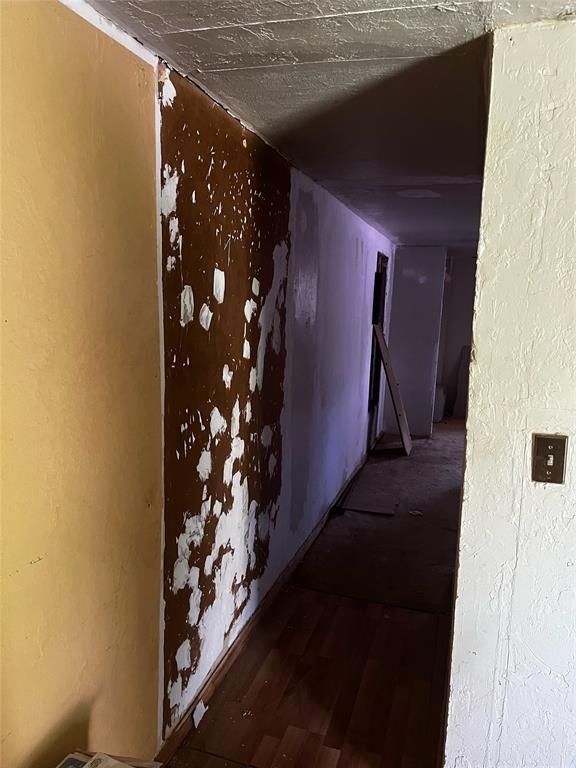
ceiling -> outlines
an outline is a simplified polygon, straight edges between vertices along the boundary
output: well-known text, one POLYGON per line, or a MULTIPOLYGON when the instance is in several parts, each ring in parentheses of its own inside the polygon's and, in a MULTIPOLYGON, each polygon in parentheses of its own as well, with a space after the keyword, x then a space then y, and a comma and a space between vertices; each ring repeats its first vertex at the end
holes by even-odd
POLYGON ((194 81, 291 160, 395 242, 430 244, 473 242, 478 234, 485 125, 485 68, 488 40, 485 33, 499 26, 576 13, 576 0, 442 0, 188 0, 90 0, 90 4, 194 81))

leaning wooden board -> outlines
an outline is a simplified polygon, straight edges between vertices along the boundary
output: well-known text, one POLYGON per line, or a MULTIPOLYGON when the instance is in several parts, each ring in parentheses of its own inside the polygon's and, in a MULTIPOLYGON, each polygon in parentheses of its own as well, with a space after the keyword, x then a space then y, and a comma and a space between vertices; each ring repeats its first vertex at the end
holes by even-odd
POLYGON ((374 323, 373 330, 378 346, 385 372, 387 381, 391 395, 397 421, 404 449, 407 456, 411 455, 412 441, 398 382, 395 377, 388 348, 383 333, 382 328, 378 325, 374 323))

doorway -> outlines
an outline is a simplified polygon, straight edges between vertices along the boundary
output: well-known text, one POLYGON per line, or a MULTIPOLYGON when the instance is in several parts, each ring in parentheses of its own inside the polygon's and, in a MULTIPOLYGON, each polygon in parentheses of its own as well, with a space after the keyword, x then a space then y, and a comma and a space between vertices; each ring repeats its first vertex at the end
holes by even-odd
MULTIPOLYGON (((379 413, 382 367, 381 361, 375 338, 372 336, 371 358, 369 382, 368 413, 368 442, 367 447, 369 453, 380 438, 379 419, 379 413)), ((378 325, 384 330, 385 307, 388 272, 388 257, 380 251, 377 255, 376 271, 374 278, 374 285, 372 315, 372 324, 378 325)))

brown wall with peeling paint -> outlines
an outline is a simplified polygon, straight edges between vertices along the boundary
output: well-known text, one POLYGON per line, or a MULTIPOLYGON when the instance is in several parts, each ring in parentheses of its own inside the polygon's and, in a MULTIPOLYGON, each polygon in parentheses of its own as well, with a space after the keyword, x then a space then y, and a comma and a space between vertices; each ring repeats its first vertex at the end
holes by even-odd
POLYGON ((258 581, 267 566, 270 536, 278 512, 282 463, 280 426, 285 360, 285 299, 289 236, 290 168, 285 161, 188 81, 173 72, 164 74, 161 141, 163 177, 162 205, 163 278, 166 382, 165 435, 165 681, 164 724, 166 732, 179 721, 215 661, 238 631, 241 617, 251 612, 258 601, 258 581), (225 288, 221 304, 215 296, 215 269, 224 272, 225 288))

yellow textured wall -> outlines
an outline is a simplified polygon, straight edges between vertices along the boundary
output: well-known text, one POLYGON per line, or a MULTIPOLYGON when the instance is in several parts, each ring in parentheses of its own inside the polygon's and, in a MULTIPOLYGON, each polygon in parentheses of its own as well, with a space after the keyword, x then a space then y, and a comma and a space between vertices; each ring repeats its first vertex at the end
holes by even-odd
POLYGON ((160 579, 161 465, 160 367, 156 265, 155 143, 155 82, 154 69, 57 2, 1 2, 2 20, 2 618, 2 768, 50 768, 67 750, 83 746, 120 753, 153 754, 156 748, 160 579))

